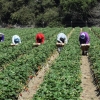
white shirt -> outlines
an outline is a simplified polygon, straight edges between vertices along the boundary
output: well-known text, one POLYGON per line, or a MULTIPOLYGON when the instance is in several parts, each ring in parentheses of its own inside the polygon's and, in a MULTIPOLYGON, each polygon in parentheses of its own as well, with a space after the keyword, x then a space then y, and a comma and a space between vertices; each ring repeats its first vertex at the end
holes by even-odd
POLYGON ((68 42, 67 36, 63 33, 59 33, 57 36, 57 41, 60 41, 61 44, 63 42, 59 39, 61 38, 64 38, 65 40, 66 45, 68 42))
POLYGON ((14 40, 18 38, 20 40, 19 43, 21 43, 21 40, 19 36, 18 35, 14 35, 12 38, 12 43, 15 44, 14 40))

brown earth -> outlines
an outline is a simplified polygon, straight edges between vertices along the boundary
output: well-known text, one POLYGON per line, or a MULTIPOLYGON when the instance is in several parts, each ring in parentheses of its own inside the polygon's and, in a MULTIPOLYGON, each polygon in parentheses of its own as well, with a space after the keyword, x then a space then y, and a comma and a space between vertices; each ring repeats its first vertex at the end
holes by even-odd
MULTIPOLYGON (((81 61, 82 65, 80 66, 81 70, 81 81, 82 81, 81 85, 83 90, 80 97, 81 100, 100 100, 100 96, 97 96, 97 92, 96 87, 93 83, 93 80, 90 69, 90 64, 88 58, 88 56, 82 56, 81 61)), ((48 73, 50 65, 54 62, 53 61, 59 56, 58 52, 53 52, 55 53, 51 55, 51 56, 47 61, 44 67, 39 71, 37 76, 32 78, 29 83, 28 86, 28 90, 26 91, 22 91, 20 96, 19 94, 19 96, 18 100, 32 100, 33 97, 36 92, 39 88, 40 85, 43 81, 44 77, 47 71, 48 73)), ((69 36, 67 37, 69 38, 72 32, 71 32, 69 36)), ((81 30, 82 32, 82 29, 81 30)))
MULTIPOLYGON (((43 65, 41 70, 39 70, 38 75, 32 78, 32 80, 30 80, 29 84, 28 82, 28 87, 26 91, 25 90, 21 92, 18 98, 18 100, 32 100, 32 99, 34 95, 35 93, 36 95, 36 92, 39 88, 40 85, 43 81, 44 77, 47 71, 48 73, 49 69, 49 68, 55 60, 59 55, 57 51, 55 51, 50 57, 49 59, 48 57, 46 64, 45 62, 45 66, 44 67, 43 65)), ((67 37, 68 37, 69 40, 70 36, 74 30, 74 27, 73 30, 69 33, 67 37)))
POLYGON ((82 91, 80 99, 81 98, 83 100, 100 100, 100 96, 97 96, 97 92, 96 87, 93 82, 93 78, 91 74, 90 68, 90 64, 88 58, 88 56, 82 56, 81 61, 82 65, 80 66, 82 74, 81 79, 82 82, 81 85, 83 89, 83 93, 82 91))
POLYGON ((19 96, 18 100, 32 100, 32 99, 34 95, 35 93, 36 95, 36 92, 38 89, 40 85, 43 81, 45 74, 45 73, 49 71, 49 68, 50 66, 58 56, 59 55, 57 51, 56 52, 55 51, 49 59, 48 57, 47 63, 46 63, 44 67, 43 65, 43 68, 39 71, 37 76, 32 78, 32 80, 30 80, 29 84, 28 82, 28 90, 26 91, 22 91, 19 96))
MULTIPOLYGON (((100 96, 97 96, 97 91, 96 87, 93 82, 93 79, 90 68, 90 63, 88 59, 88 56, 83 56, 82 55, 81 60, 82 65, 80 66, 81 70, 82 75, 81 73, 81 79, 82 83, 81 84, 83 91, 81 94, 80 98, 83 100, 100 100, 100 96)), ((81 27, 81 31, 82 33, 82 29, 81 27)), ((89 28, 90 30, 92 29, 90 28, 89 28)))

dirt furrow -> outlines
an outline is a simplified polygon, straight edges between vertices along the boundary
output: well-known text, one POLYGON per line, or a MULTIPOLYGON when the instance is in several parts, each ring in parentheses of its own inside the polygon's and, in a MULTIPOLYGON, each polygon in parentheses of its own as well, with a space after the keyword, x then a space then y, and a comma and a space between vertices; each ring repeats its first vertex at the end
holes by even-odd
MULTIPOLYGON (((60 54, 56 51, 50 56, 52 57, 48 58, 46 63, 44 67, 43 65, 41 70, 39 70, 38 75, 32 78, 28 84, 28 88, 27 91, 22 91, 19 96, 18 99, 19 100, 32 100, 32 99, 34 95, 35 93, 36 95, 36 92, 39 88, 40 85, 43 81, 44 77, 47 71, 48 73, 49 69, 49 68, 55 60, 59 55, 60 54)), ((68 40, 74 30, 74 27, 73 30, 69 33, 67 37, 68 37, 68 40)))
MULTIPOLYGON (((100 100, 100 98, 97 94, 96 86, 94 85, 93 80, 92 73, 91 75, 90 63, 88 59, 88 56, 82 56, 81 59, 81 64, 83 65, 80 66, 81 70, 81 79, 82 83, 81 84, 83 91, 81 93, 80 99, 83 100, 100 100)), ((82 29, 81 27, 81 31, 82 33, 82 29)), ((89 29, 91 30, 90 27, 89 29)))
POLYGON ((29 84, 28 82, 28 90, 26 91, 22 91, 20 96, 19 96, 18 100, 31 100, 31 99, 38 89, 40 85, 43 81, 44 76, 45 74, 49 69, 49 67, 58 56, 59 55, 57 51, 56 52, 55 51, 53 55, 52 53, 52 55, 49 59, 48 61, 43 68, 39 71, 37 76, 32 78, 32 80, 30 80, 29 84))
POLYGON ((98 95, 97 97, 96 87, 93 83, 93 78, 91 74, 90 68, 90 64, 88 58, 88 56, 82 56, 81 61, 82 65, 80 66, 82 75, 81 78, 82 83, 81 84, 83 90, 81 94, 81 97, 79 97, 83 100, 100 100, 100 98, 98 95))

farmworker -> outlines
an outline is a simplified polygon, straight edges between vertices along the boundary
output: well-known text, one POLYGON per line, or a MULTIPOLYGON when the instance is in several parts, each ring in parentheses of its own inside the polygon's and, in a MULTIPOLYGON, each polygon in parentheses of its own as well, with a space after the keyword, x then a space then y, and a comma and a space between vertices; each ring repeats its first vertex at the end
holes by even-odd
POLYGON ((81 32, 79 36, 79 40, 81 49, 82 49, 82 55, 89 53, 88 52, 88 50, 90 45, 89 41, 90 43, 90 38, 87 32, 81 32))
POLYGON ((12 37, 12 41, 11 45, 17 45, 22 42, 21 41, 21 40, 19 36, 17 35, 13 35, 12 37))
POLYGON ((43 33, 41 32, 40 32, 36 34, 36 43, 33 44, 37 46, 38 46, 44 43, 45 37, 43 33))
POLYGON ((0 33, 0 42, 3 42, 4 40, 4 34, 2 33, 0 33))
POLYGON ((57 41, 56 45, 58 48, 58 49, 59 54, 61 50, 64 45, 68 43, 68 41, 67 36, 63 33, 59 33, 57 36, 57 41))

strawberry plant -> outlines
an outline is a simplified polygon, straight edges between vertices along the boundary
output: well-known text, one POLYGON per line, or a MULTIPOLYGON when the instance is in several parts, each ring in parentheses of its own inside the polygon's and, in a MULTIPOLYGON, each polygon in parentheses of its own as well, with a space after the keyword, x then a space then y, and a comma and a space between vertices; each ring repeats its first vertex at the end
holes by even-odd
POLYGON ((80 28, 75 28, 75 32, 74 30, 72 37, 69 38, 69 41, 67 45, 65 46, 64 47, 61 53, 60 54, 60 55, 56 61, 51 67, 50 72, 46 75, 43 83, 40 87, 40 88, 37 92, 33 99, 34 100, 79 100, 80 94, 82 90, 81 85, 80 87, 81 82, 80 75, 81 74, 80 71, 80 56, 81 58, 79 51, 80 53, 80 49, 78 43, 78 39, 77 39, 79 34, 78 34, 80 30, 80 28), (74 43, 74 45, 71 44, 74 43))

